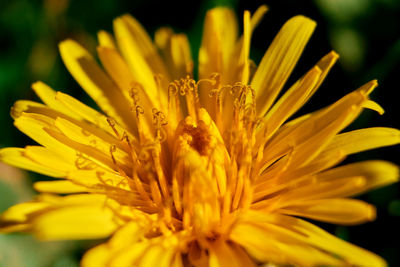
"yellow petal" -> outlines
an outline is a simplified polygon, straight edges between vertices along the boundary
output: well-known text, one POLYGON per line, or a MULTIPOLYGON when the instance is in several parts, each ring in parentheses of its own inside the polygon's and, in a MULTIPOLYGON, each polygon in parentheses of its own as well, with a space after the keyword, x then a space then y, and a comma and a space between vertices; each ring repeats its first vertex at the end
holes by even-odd
POLYGON ((322 83, 326 77, 330 70, 338 59, 340 57, 339 56, 335 51, 331 51, 320 60, 317 64, 317 65, 322 71, 322 73, 318 82, 313 90, 310 94, 310 97, 317 90, 322 83))
POLYGON ((42 181, 34 183, 33 187, 36 190, 43 193, 52 193, 63 194, 78 193, 87 192, 88 190, 86 187, 80 186, 66 180, 61 180, 63 181, 42 181))
POLYGON ((155 41, 160 49, 168 70, 172 79, 178 79, 186 77, 187 74, 191 75, 192 71, 192 61, 190 47, 189 42, 185 34, 174 34, 170 28, 161 28, 156 32, 155 37, 155 41))
POLYGON ((251 20, 251 26, 252 30, 254 30, 260 22, 265 14, 268 10, 268 7, 265 5, 261 5, 256 11, 252 17, 251 20))
MULTIPOLYGON (((67 159, 66 163, 74 164, 78 168, 85 168, 89 167, 92 169, 96 169, 100 165, 109 170, 113 165, 110 153, 106 155, 98 150, 88 145, 78 143, 70 139, 55 128, 53 119, 40 114, 24 114, 15 120, 15 124, 21 131, 25 133, 33 139, 56 153, 67 159)), ((50 162, 45 161, 42 165, 48 164, 50 162)), ((40 151, 32 151, 32 153, 39 152, 40 151)), ((54 176, 59 177, 59 174, 54 176)), ((62 166, 61 163, 58 167, 62 166)), ((49 151, 45 153, 51 153, 49 151)))
POLYGON ((61 103, 56 100, 55 95, 56 97, 56 93, 54 90, 44 83, 39 81, 33 84, 32 83, 32 87, 35 92, 46 105, 51 108, 62 113, 74 118, 78 118, 76 114, 66 107, 61 103))
MULTIPOLYGON (((204 23, 202 41, 199 53, 199 79, 208 79, 213 73, 217 73, 221 75, 221 81, 222 85, 230 83, 230 76, 229 71, 237 68, 230 66, 230 64, 235 48, 236 41, 238 37, 238 28, 236 16, 232 9, 224 7, 217 7, 207 12, 204 23)), ((215 114, 214 105, 210 105, 209 88, 206 86, 200 86, 199 96, 202 106, 206 108, 213 118, 215 114)))
MULTIPOLYGON (((82 144, 71 139, 67 136, 53 129, 46 129, 47 133, 56 140, 74 150, 79 153, 75 153, 75 159, 77 160, 81 159, 83 161, 82 164, 84 166, 77 167, 85 169, 87 168, 91 169, 95 169, 99 166, 107 170, 111 171, 115 168, 115 164, 112 158, 110 153, 105 154, 104 152, 90 145, 82 144)), ((121 168, 126 173, 130 173, 130 169, 127 165, 122 165, 121 168)))
POLYGON ((281 90, 297 62, 305 46, 314 30, 316 23, 309 19, 302 16, 296 16, 286 22, 279 32, 265 54, 252 80, 251 85, 256 92, 257 100, 256 104, 257 108, 257 113, 263 116, 270 107, 281 90))
POLYGON ((67 154, 59 154, 47 148, 39 146, 27 146, 24 150, 24 154, 25 156, 47 168, 57 170, 61 173, 64 173, 64 178, 68 171, 75 170, 76 168, 76 157, 71 157, 67 154))
POLYGON ((107 204, 113 207, 116 203, 111 200, 108 200, 106 196, 102 194, 73 194, 65 196, 62 196, 50 194, 42 194, 37 197, 37 201, 51 204, 54 207, 60 207, 77 206, 81 205, 94 206, 104 207, 104 203, 107 199, 108 203, 107 204))
POLYGON ((373 101, 369 100, 363 103, 363 107, 366 108, 373 110, 379 113, 379 115, 383 115, 385 111, 384 110, 379 104, 373 101))
MULTIPOLYGON (((282 200, 280 204, 286 206, 295 205, 305 200, 316 199, 330 198, 345 197, 356 194, 364 189, 368 184, 365 177, 360 176, 350 177, 327 180, 316 179, 315 176, 310 176, 303 179, 299 179, 297 186, 293 182, 292 187, 293 189, 283 193, 280 196, 282 200)), ((288 188, 292 188, 289 185, 288 188)))
POLYGON ((251 17, 250 19, 250 11, 244 11, 243 22, 243 34, 239 40, 236 44, 234 56, 231 57, 231 61, 230 65, 232 69, 230 75, 229 79, 232 85, 235 81, 240 81, 244 84, 248 84, 250 73, 250 60, 249 56, 250 52, 250 43, 253 32, 262 19, 264 15, 268 10, 268 7, 265 5, 261 5, 251 17))
MULTIPOLYGON (((140 50, 140 53, 146 61, 153 71, 154 74, 159 74, 163 75, 165 79, 169 80, 169 78, 163 62, 158 54, 156 49, 150 37, 146 31, 143 27, 135 18, 128 14, 125 14, 117 19, 121 19, 129 31, 130 38, 131 38, 140 50)), ((115 35, 118 35, 117 31, 115 35)))
POLYGON ((212 267, 219 267, 230 266, 234 267, 249 266, 249 267, 256 266, 255 262, 253 261, 243 249, 235 244, 226 242, 222 240, 218 240, 212 244, 210 249, 209 266, 212 267))
MULTIPOLYGON (((150 110, 154 107, 158 107, 157 103, 154 105, 151 100, 148 96, 144 87, 138 84, 127 64, 117 50, 112 48, 104 47, 98 47, 97 50, 101 61, 107 72, 117 85, 120 90, 127 99, 129 99, 132 104, 132 109, 135 104, 140 106, 145 110, 150 110), (134 91, 135 96, 131 95, 134 91), (134 103, 135 100, 138 103, 134 103)), ((148 127, 152 126, 152 112, 145 112, 144 116, 145 116, 148 127)), ((136 122, 131 128, 137 129, 136 122)), ((131 116, 136 116, 133 112, 131 116)), ((134 133, 138 134, 136 131, 134 133)))
POLYGON ((65 177, 66 173, 60 169, 49 166, 45 166, 31 159, 25 155, 25 149, 21 148, 14 148, 5 148, 0 150, 0 160, 5 163, 16 167, 35 172, 54 177, 65 177))
POLYGON ((174 257, 170 266, 173 267, 184 267, 182 259, 182 257, 181 253, 176 253, 175 257, 174 257))
POLYGON ((335 103, 328 107, 312 114, 296 124, 288 126, 277 132, 269 143, 265 146, 264 153, 270 160, 265 160, 267 167, 272 162, 291 151, 290 157, 292 158, 290 164, 297 166, 304 166, 311 161, 328 145, 335 135, 351 123, 360 113, 362 109, 362 105, 367 99, 366 91, 370 91, 377 85, 375 81, 371 81, 357 90, 345 96, 335 103))
POLYGON ((42 240, 55 240, 78 239, 91 239, 104 238, 109 236, 116 230, 117 226, 113 218, 115 215, 109 208, 98 206, 88 206, 82 205, 80 206, 66 207, 47 212, 37 217, 33 223, 33 231, 38 238, 42 240))
POLYGON ((17 204, 9 208, 1 215, 0 220, 2 222, 8 222, 6 221, 15 222, 27 222, 31 215, 32 214, 40 212, 50 207, 51 206, 47 203, 39 202, 35 202, 31 201, 33 202, 28 202, 17 204))
MULTIPOLYGON (((55 123, 58 121, 62 121, 69 125, 74 125, 76 129, 80 127, 69 121, 59 117, 56 121, 52 118, 42 114, 24 113, 15 120, 15 125, 23 132, 39 143, 45 146, 59 155, 69 160, 68 162, 72 165, 80 158, 80 154, 86 154, 91 158, 95 159, 102 165, 107 168, 114 165, 113 164, 110 153, 110 147, 109 145, 106 154, 102 153, 97 149, 94 148, 90 145, 81 144, 70 139, 61 132, 55 125, 56 124, 60 127, 60 123, 55 123)), ((95 135, 97 134, 104 137, 104 133, 102 135, 97 131, 95 129, 93 136, 91 131, 85 131, 88 129, 81 129, 80 135, 86 135, 87 138, 83 140, 89 141, 94 138, 100 140, 104 140, 95 135)), ((117 141, 117 143, 116 147, 120 147, 120 141, 117 141)), ((44 161, 43 165, 50 163, 46 161, 44 161)), ((113 130, 117 130, 115 126, 113 130)), ((106 140, 111 138, 109 136, 106 140)), ((88 128, 90 130, 94 130, 89 128, 88 128)))
POLYGON ((199 78, 209 78, 210 75, 215 72, 221 74, 223 83, 225 78, 224 75, 227 70, 228 64, 236 42, 238 30, 237 21, 236 17, 232 9, 221 7, 217 7, 207 12, 204 24, 202 43, 199 52, 199 78))
MULTIPOLYGON (((150 212, 154 212, 154 205, 150 200, 146 200, 141 197, 134 186, 136 186, 128 178, 115 173, 103 170, 79 170, 77 171, 69 172, 67 178, 75 184, 80 185, 92 192, 107 194, 108 198, 117 200, 121 204, 132 206, 150 212)), ((145 184, 143 188, 145 194, 149 194, 149 186, 145 184)))
POLYGON ((229 65, 231 70, 225 75, 229 76, 225 79, 231 84, 235 84, 234 83, 239 81, 244 84, 248 84, 250 72, 249 66, 250 62, 249 56, 250 52, 250 44, 252 32, 250 12, 245 10, 243 18, 243 34, 237 43, 233 54, 230 59, 229 65))
POLYGON ((148 96, 151 100, 155 108, 159 109, 162 107, 166 107, 166 94, 163 90, 159 90, 155 80, 155 75, 159 74, 163 75, 163 81, 167 83, 167 85, 170 79, 167 74, 161 60, 157 54, 151 41, 140 25, 135 19, 128 15, 125 15, 114 20, 114 29, 119 49, 127 62, 136 81, 138 81, 145 89, 148 96))
POLYGON ((111 260, 109 261, 108 266, 111 267, 130 267, 136 263, 142 256, 150 245, 149 242, 137 242, 137 243, 127 246, 123 249, 114 254, 111 260))
POLYGON ((367 161, 350 164, 332 169, 318 174, 316 176, 317 179, 322 181, 336 179, 352 177, 365 177, 365 183, 363 187, 359 188, 354 194, 358 194, 367 191, 391 184, 398 181, 400 174, 399 167, 392 163, 384 161, 374 160, 376 161, 367 161))
POLYGON ((101 244, 91 249, 86 252, 81 260, 80 265, 83 267, 92 267, 107 266, 108 260, 109 262, 110 257, 112 257, 112 251, 107 244, 101 244))
POLYGON ((358 224, 374 220, 376 217, 376 211, 373 206, 362 201, 354 199, 325 199, 321 200, 300 201, 301 203, 281 209, 280 212, 285 214, 304 217, 325 222, 334 223, 334 224, 351 225, 358 224))
POLYGON ((347 155, 356 153, 371 149, 387 146, 398 144, 400 143, 400 131, 396 129, 383 127, 375 127, 373 128, 368 128, 356 130, 349 132, 343 133, 336 136, 334 138, 321 154, 324 155, 328 155, 334 153, 339 150, 347 155))
POLYGON ((126 182, 125 178, 115 173, 106 171, 82 170, 76 170, 68 173, 67 178, 77 184, 85 186, 90 188, 94 188, 100 184, 118 187, 125 189, 130 189, 126 182))
POLYGON ((162 27, 158 29, 157 29, 154 36, 154 42, 157 47, 161 52, 161 54, 163 57, 170 44, 170 41, 171 37, 174 33, 173 29, 169 27, 162 27))
POLYGON ((327 253, 318 250, 304 243, 299 243, 299 240, 285 231, 281 231, 277 232, 278 228, 265 224, 254 224, 254 222, 248 223, 241 222, 234 226, 230 235, 230 238, 235 242, 240 245, 253 257, 259 261, 264 262, 271 262, 277 264, 289 264, 297 266, 319 266, 323 265, 332 266, 340 266, 340 261, 334 258, 327 253))
POLYGON ((19 100, 15 102, 11 109, 11 111, 10 113, 13 119, 15 120, 21 116, 23 112, 28 112, 33 108, 46 108, 46 106, 40 103, 35 102, 27 100, 19 100))
POLYGON ((27 116, 39 126, 40 125, 44 128, 53 128, 56 119, 61 118, 82 128, 82 132, 88 135, 88 140, 91 135, 95 136, 115 145, 120 148, 127 150, 128 145, 121 143, 122 136, 126 135, 132 144, 136 143, 135 138, 128 132, 111 119, 108 118, 71 97, 67 95, 57 92, 56 95, 56 101, 67 108, 73 114, 70 116, 38 103, 22 100, 15 103, 12 109, 12 113, 16 121, 22 116, 27 116))
MULTIPOLYGON (((385 267, 387 266, 386 262, 382 258, 375 254, 351 244, 346 242, 314 225, 310 223, 300 219, 292 217, 286 217, 285 219, 290 226, 295 231, 305 236, 308 243, 314 246, 319 248, 330 252, 335 255, 337 255, 351 265, 358 266, 368 266, 385 267)), ((282 218, 280 221, 282 222, 282 218)))
POLYGON ((135 81, 133 76, 130 71, 128 66, 116 49, 111 48, 107 47, 99 46, 97 49, 98 54, 103 66, 104 66, 106 71, 118 86, 123 93, 128 96, 130 91, 132 87, 133 82, 135 81))
POLYGON ((84 48, 74 41, 70 40, 65 40, 59 44, 60 52, 64 63, 71 74, 84 90, 88 93, 104 112, 129 128, 136 123, 132 117, 132 113, 129 108, 129 103, 127 100, 116 87, 109 77, 103 72, 93 58, 84 48))
MULTIPOLYGON (((249 57, 250 51, 250 43, 252 31, 251 24, 250 15, 250 11, 245 11, 243 18, 243 35, 236 44, 230 58, 228 71, 224 72, 224 83, 232 85, 237 82, 241 82, 243 84, 248 84, 250 73, 250 61, 249 57)), ((230 90, 222 90, 220 98, 223 99, 222 111, 218 113, 215 119, 216 123, 220 126, 222 120, 222 127, 221 132, 224 132, 226 130, 231 129, 232 125, 233 117, 233 113, 235 97, 232 96, 230 90), (224 119, 219 118, 223 114, 224 119)))
POLYGON ((109 48, 116 49, 116 46, 115 41, 112 35, 109 33, 103 30, 100 30, 97 35, 99 44, 100 46, 109 48))
POLYGON ((347 197, 358 193, 367 190, 369 185, 364 177, 360 176, 350 177, 338 177, 337 179, 327 180, 318 179, 313 175, 308 175, 301 177, 291 176, 286 179, 286 182, 278 183, 274 180, 270 182, 268 181, 259 184, 255 189, 253 200, 253 208, 257 209, 264 207, 268 207, 272 205, 274 209, 281 206, 287 206, 294 205, 304 200, 328 198, 347 197), (272 199, 267 197, 269 194, 281 191, 279 195, 275 195, 272 199), (266 200, 258 202, 261 198, 266 200), (279 199, 276 204, 274 201, 279 199))
POLYGON ((53 125, 52 119, 42 115, 38 114, 26 114, 24 113, 14 121, 14 125, 22 132, 38 143, 51 149, 57 152, 58 150, 62 154, 70 155, 76 153, 71 148, 62 144, 56 140, 46 133, 44 129, 48 127, 52 127, 53 125))
POLYGON ((258 133, 257 134, 258 143, 267 141, 279 128, 285 121, 307 102, 310 97, 314 94, 323 81, 338 58, 338 55, 332 51, 325 56, 318 62, 314 68, 310 70, 307 74, 296 82, 273 106, 267 113, 263 119, 263 123, 261 127, 257 129, 258 133), (317 75, 318 71, 320 75, 317 75))
POLYGON ((166 249, 165 250, 161 244, 155 244, 146 250, 146 251, 142 256, 138 264, 139 267, 155 266, 166 267, 170 267, 171 265, 172 259, 175 253, 174 248, 166 249))
POLYGON ((262 129, 268 129, 268 133, 263 137, 267 139, 274 134, 278 127, 282 125, 284 121, 288 118, 303 105, 309 95, 314 88, 319 79, 322 72, 318 67, 315 67, 307 73, 304 77, 293 85, 279 100, 264 117, 265 125, 262 129))
POLYGON ((57 91, 56 99, 61 102, 71 110, 72 110, 80 116, 89 123, 90 126, 92 124, 96 127, 91 127, 90 130, 85 127, 85 130, 89 132, 94 133, 99 136, 105 140, 114 140, 113 143, 117 143, 115 144, 118 145, 117 139, 121 139, 124 134, 127 134, 131 142, 136 143, 136 138, 134 137, 116 122, 108 118, 102 114, 90 107, 86 105, 74 98, 66 94, 57 91), (97 130, 92 128, 101 128, 97 130), (115 138, 114 139, 110 138, 110 136, 115 138), (104 133, 110 134, 108 135, 104 133))
MULTIPOLYGON (((345 266, 349 265, 360 266, 371 266, 386 267, 387 265, 383 259, 376 255, 368 251, 353 245, 332 235, 311 223, 310 223, 298 218, 277 214, 268 214, 264 212, 258 212, 250 210, 243 214, 242 212, 240 221, 243 221, 240 225, 254 225, 260 227, 264 227, 264 231, 270 227, 274 230, 273 233, 280 234, 276 236, 287 237, 286 241, 287 243, 290 239, 295 240, 296 244, 301 244, 307 248, 315 248, 326 253, 325 255, 333 256, 336 261, 329 264, 323 264, 321 265, 336 266, 345 266)), ((316 264, 307 264, 304 266, 315 266, 316 264)), ((245 231, 242 232, 245 236, 245 231)))
POLYGON ((112 143, 109 143, 105 140, 95 135, 93 135, 83 129, 77 125, 69 121, 62 118, 57 118, 55 121, 55 126, 66 136, 70 139, 80 144, 94 148, 99 151, 103 152, 107 157, 111 157, 110 152, 110 148, 115 146, 113 153, 114 158, 117 162, 128 166, 131 165, 131 158, 129 154, 112 143))
POLYGON ((113 258, 115 253, 117 253, 121 250, 125 249, 125 247, 130 246, 138 241, 143 235, 146 228, 137 222, 129 222, 124 225, 119 229, 116 232, 111 239, 107 244, 102 244, 91 249, 85 253, 80 264, 84 267, 89 267, 106 266, 113 258))

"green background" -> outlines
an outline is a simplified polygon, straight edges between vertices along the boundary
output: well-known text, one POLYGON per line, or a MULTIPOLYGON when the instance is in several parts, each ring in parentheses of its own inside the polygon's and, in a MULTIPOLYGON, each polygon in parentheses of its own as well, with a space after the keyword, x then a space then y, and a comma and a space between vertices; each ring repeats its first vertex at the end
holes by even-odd
MULTIPOLYGON (((333 49, 339 53, 341 58, 317 93, 298 114, 303 114, 327 105, 372 79, 378 79, 380 85, 371 96, 387 111, 382 117, 371 111, 365 111, 349 129, 376 126, 400 127, 400 107, 396 94, 399 89, 400 63, 400 0, 325 0, 303 1, 293 0, 271 1, 243 1, 235 0, 203 1, 105 0, 101 1, 55 0, 0 0, 0 120, 1 126, 0 147, 23 146, 34 143, 14 128, 9 113, 10 108, 17 99, 37 99, 30 87, 31 82, 42 80, 56 89, 70 94, 89 103, 93 103, 76 84, 62 64, 57 48, 58 43, 67 38, 76 39, 91 51, 96 51, 96 32, 100 29, 112 30, 112 20, 121 14, 130 13, 140 21, 152 35, 158 27, 167 25, 173 27, 175 31, 187 33, 190 39, 195 61, 201 38, 203 19, 207 9, 217 5, 226 5, 234 7, 240 20, 245 9, 254 12, 260 4, 266 4, 271 8, 253 35, 251 57, 258 62, 283 23, 294 15, 303 14, 317 21, 318 26, 288 83, 295 81, 324 55, 333 49)), ((378 218, 375 222, 353 227, 340 227, 324 224, 319 225, 347 240, 381 255, 393 266, 400 266, 399 244, 400 236, 400 199, 399 186, 396 184, 367 194, 360 197, 378 206, 378 218)), ((78 242, 38 242, 28 234, 0 235, 0 266, 58 266, 78 266, 79 259, 86 248, 96 243, 92 241, 78 242)), ((36 174, 23 172, 0 164, 0 212, 15 203, 30 199, 34 193, 31 188, 32 181, 43 178, 36 174)), ((400 164, 399 145, 363 153, 347 158, 348 162, 370 159, 385 159, 400 164)))

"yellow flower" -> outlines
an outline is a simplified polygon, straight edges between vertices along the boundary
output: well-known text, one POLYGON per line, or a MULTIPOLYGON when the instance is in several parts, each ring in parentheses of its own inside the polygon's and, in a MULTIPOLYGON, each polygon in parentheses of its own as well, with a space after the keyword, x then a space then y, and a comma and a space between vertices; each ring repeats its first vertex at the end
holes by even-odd
POLYGON ((375 208, 363 201, 347 198, 397 181, 399 174, 398 166, 382 161, 368 161, 336 167, 347 155, 400 142, 399 130, 387 128, 370 128, 341 133, 366 107, 383 113, 382 107, 367 98, 378 82, 371 81, 327 107, 292 120, 288 120, 316 91, 339 56, 334 51, 328 54, 278 98, 315 27, 315 22, 303 16, 293 17, 282 27, 255 71, 249 58, 250 40, 253 31, 267 9, 262 5, 252 17, 247 10, 243 18, 243 35, 239 37, 236 18, 232 10, 220 7, 207 12, 199 57, 198 80, 193 79, 191 54, 186 36, 165 27, 156 32, 154 43, 139 23, 131 16, 125 15, 114 20, 115 37, 104 31, 98 33, 99 45, 97 50, 103 69, 83 47, 69 39, 60 44, 61 56, 68 70, 85 91, 92 97, 104 113, 100 113, 68 95, 55 91, 41 82, 33 83, 33 89, 45 104, 22 100, 15 103, 12 113, 17 128, 41 145, 22 148, 5 148, 0 151, 2 162, 61 179, 34 183, 35 189, 41 193, 35 200, 13 206, 0 216, 1 232, 29 231, 42 240, 110 238, 108 242, 89 250, 82 259, 82 266, 253 266, 262 263, 285 264, 300 266, 386 266, 385 261, 378 256, 341 240, 299 217, 345 225, 362 223, 375 219, 375 208))

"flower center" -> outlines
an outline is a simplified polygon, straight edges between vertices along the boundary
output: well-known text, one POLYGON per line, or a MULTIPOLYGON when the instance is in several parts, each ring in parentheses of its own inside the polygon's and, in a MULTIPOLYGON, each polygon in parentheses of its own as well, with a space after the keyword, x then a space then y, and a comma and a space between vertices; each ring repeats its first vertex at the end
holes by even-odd
POLYGON ((210 146, 211 137, 207 130, 205 125, 204 122, 200 121, 198 125, 191 124, 187 124, 185 123, 183 127, 183 134, 185 134, 189 137, 188 140, 188 144, 197 151, 201 155, 206 156, 210 146))

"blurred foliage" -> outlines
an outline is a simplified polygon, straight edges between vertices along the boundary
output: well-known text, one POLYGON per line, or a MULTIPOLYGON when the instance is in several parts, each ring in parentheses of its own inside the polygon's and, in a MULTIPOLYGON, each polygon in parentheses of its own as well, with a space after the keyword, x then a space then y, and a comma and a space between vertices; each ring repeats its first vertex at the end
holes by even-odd
POLYGON ((396 216, 400 216, 400 200, 395 200, 391 202, 388 208, 389 209, 389 213, 396 216))
MULTIPOLYGON (((320 90, 300 112, 305 113, 327 105, 371 79, 378 79, 381 85, 372 95, 387 111, 383 117, 367 111, 353 124, 350 129, 371 126, 387 126, 400 128, 400 122, 397 118, 400 108, 395 93, 398 88, 398 78, 400 70, 400 24, 398 20, 400 13, 400 0, 318 0, 308 1, 286 0, 279 1, 267 0, 263 1, 217 0, 198 1, 122 0, 85 1, 71 0, 1 0, 0 5, 0 122, 3 128, 0 137, 0 146, 22 146, 34 143, 14 128, 9 113, 10 106, 18 99, 36 99, 29 85, 36 80, 43 80, 54 88, 73 95, 87 103, 94 104, 73 80, 61 62, 57 45, 62 39, 71 38, 77 40, 94 53, 96 45, 96 33, 100 28, 112 32, 112 20, 119 15, 129 13, 135 16, 152 35, 159 26, 169 25, 177 32, 186 32, 191 42, 193 58, 197 59, 197 52, 200 45, 203 20, 206 10, 218 5, 231 6, 236 10, 240 20, 244 9, 254 12, 259 5, 267 4, 271 9, 253 35, 251 57, 258 62, 282 24, 293 15, 303 14, 317 20, 318 26, 288 84, 297 79, 321 57, 332 49, 336 50, 341 56, 339 63, 333 70, 320 90)), ((361 197, 378 206, 378 218, 375 222, 355 227, 345 227, 323 226, 340 237, 382 255, 393 266, 400 266, 399 244, 400 236, 397 226, 400 222, 400 199, 398 184, 369 193, 361 197)), ((13 235, 0 235, 0 266, 56 266, 76 266, 84 250, 93 242, 39 242, 29 235, 17 234, 13 235)), ((30 173, 28 180, 26 173, 0 164, 0 212, 15 203, 27 200, 32 196, 31 181, 43 177, 30 173)), ((398 146, 376 150, 349 157, 349 161, 369 159, 385 159, 400 164, 398 146)))

